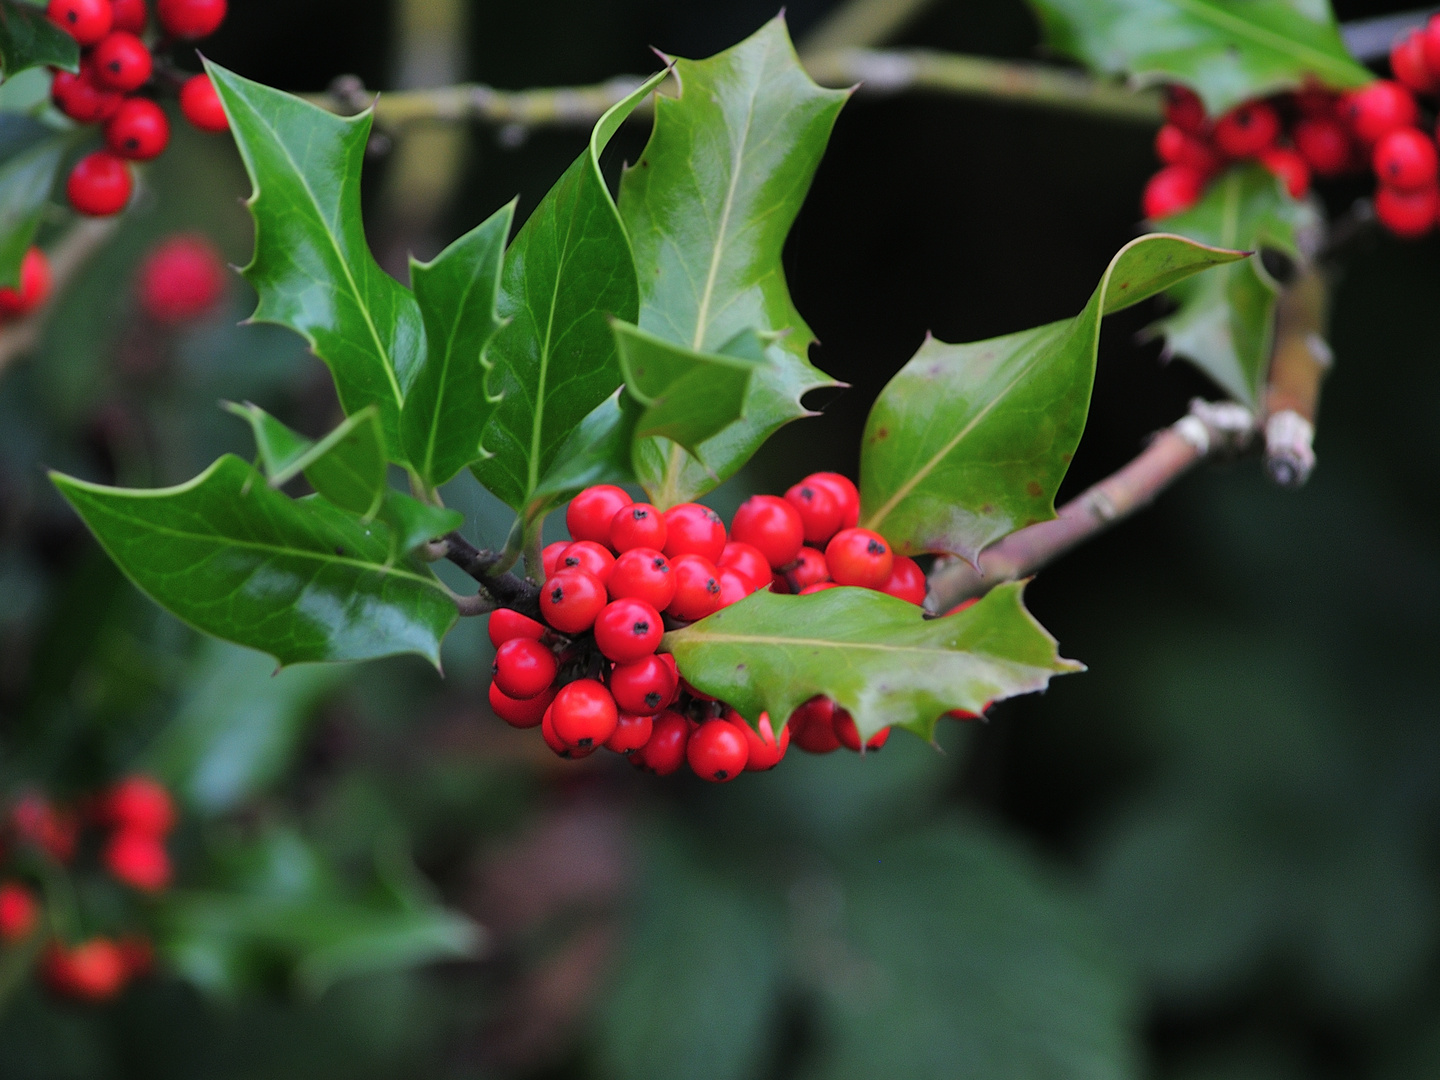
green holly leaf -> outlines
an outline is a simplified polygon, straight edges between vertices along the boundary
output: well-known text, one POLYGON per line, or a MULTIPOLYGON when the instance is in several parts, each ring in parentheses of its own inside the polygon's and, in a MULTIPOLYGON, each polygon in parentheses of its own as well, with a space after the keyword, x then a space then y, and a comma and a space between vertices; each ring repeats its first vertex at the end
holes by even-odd
POLYGON ((248 402, 242 404, 222 401, 222 408, 247 422, 251 427, 256 444, 259 462, 272 486, 279 487, 303 470, 303 460, 313 449, 315 442, 299 434, 258 406, 248 402))
POLYGON ((1331 87, 1346 88, 1367 84, 1375 76, 1348 55, 1328 0, 1032 0, 1051 49, 1076 59, 1105 74, 1128 76, 1140 86, 1170 81, 1191 86, 1214 116, 1246 100, 1301 87, 1310 75, 1331 87))
POLYGON ((72 72, 78 71, 80 56, 79 47, 75 40, 48 19, 44 9, 16 0, 0 0, 0 75, 7 79, 26 69, 45 66, 57 67, 72 72))
POLYGON ((408 553, 420 546, 458 529, 464 524, 464 515, 452 509, 430 505, 398 491, 387 489, 378 517, 391 527, 399 553, 408 553))
POLYGON ((843 587, 799 597, 759 592, 663 639, 687 682, 731 705, 753 724, 763 710, 775 718, 788 718, 797 706, 815 695, 827 695, 851 712, 864 738, 888 726, 900 726, 931 740, 937 719, 953 708, 976 712, 989 702, 1045 688, 1052 675, 1082 670, 1082 665, 1058 657, 1055 640, 1026 612, 1021 600, 1024 583, 1014 582, 999 586, 965 612, 927 620, 918 606, 873 590, 843 587))
POLYGON ((982 342, 951 346, 930 338, 882 391, 870 413, 862 444, 861 471, 862 524, 883 534, 901 554, 946 552, 974 561, 987 545, 1021 527, 1055 518, 1054 499, 1086 424, 1102 316, 1145 299, 1206 268, 1244 258, 1244 253, 1205 246, 1179 236, 1155 234, 1134 239, 1114 256, 1085 309, 1077 317, 982 342))
POLYGON ((8 160, 0 169, 0 286, 17 287, 24 256, 32 244, 54 184, 55 177, 68 142, 62 137, 52 137, 8 160))
POLYGON ((556 462, 536 489, 527 510, 527 518, 533 522, 586 487, 598 484, 624 484, 636 481, 631 459, 635 446, 635 428, 643 406, 622 389, 614 393, 594 409, 572 431, 556 455, 556 462))
POLYGON ((807 361, 814 336, 791 301, 781 262, 782 247, 810 185, 847 92, 819 88, 800 65, 782 16, 777 17, 745 41, 707 60, 674 62, 681 96, 657 98, 654 132, 638 163, 625 172, 620 189, 620 209, 633 244, 641 292, 639 327, 698 353, 715 354, 740 333, 785 334, 768 351, 773 364, 753 378, 741 420, 694 451, 657 439, 640 455, 642 483, 659 506, 685 501, 714 487, 737 470, 779 426, 810 413, 799 402, 805 391, 836 384, 807 361))
POLYGON ((373 119, 370 110, 355 117, 338 117, 295 96, 252 82, 208 61, 205 66, 219 94, 254 190, 248 205, 255 222, 255 249, 251 263, 241 271, 260 297, 251 321, 283 325, 301 334, 331 370, 343 409, 351 415, 372 404, 377 406, 390 460, 403 463, 400 417, 405 395, 425 357, 424 325, 413 293, 378 267, 363 233, 360 184, 364 153, 373 119))
POLYGON ((241 406, 225 402, 227 410, 249 421, 256 438, 259 456, 271 486, 279 489, 301 473, 318 493, 336 505, 368 519, 378 513, 387 493, 387 462, 377 408, 370 406, 348 418, 317 443, 296 433, 252 403, 241 406))
POLYGON ((495 404, 486 394, 485 385, 490 365, 485 356, 486 347, 502 324, 496 313, 505 248, 515 208, 513 201, 451 245, 429 263, 411 262, 411 280, 426 328, 427 352, 405 401, 401 419, 406 454, 428 490, 443 484, 481 455, 481 435, 495 404))
POLYGON ((263 476, 243 460, 228 454, 191 482, 169 489, 139 490, 104 487, 52 472, 52 480, 127 576, 157 603, 200 631, 269 653, 285 665, 306 661, 358 660, 414 652, 438 665, 440 641, 458 617, 447 590, 425 567, 392 559, 392 534, 380 523, 369 524, 321 499, 293 500, 270 487, 263 476))
POLYGON ((634 321, 638 311, 638 290, 628 239, 600 170, 598 157, 622 122, 666 75, 662 70, 603 115, 594 127, 588 148, 560 178, 521 229, 506 254, 498 306, 505 324, 492 338, 487 353, 493 364, 487 384, 492 400, 498 398, 480 441, 487 456, 470 466, 483 485, 518 512, 534 518, 536 494, 552 468, 571 469, 577 463, 560 460, 560 451, 576 426, 619 387, 621 378, 616 346, 606 316, 634 321))
MULTIPOLYGON (((1280 290, 1257 255, 1180 284, 1168 291, 1180 306, 1174 313, 1154 324, 1153 330, 1164 335, 1169 352, 1192 361, 1239 402, 1256 409, 1266 380, 1273 339, 1274 316, 1280 290)), ((1312 202, 1291 199, 1280 181, 1262 167, 1253 164, 1233 168, 1211 184, 1203 199, 1187 212, 1164 220, 1166 229, 1206 243, 1229 248, 1278 249, 1297 261, 1303 260, 1301 238, 1322 228, 1320 213, 1312 202)))

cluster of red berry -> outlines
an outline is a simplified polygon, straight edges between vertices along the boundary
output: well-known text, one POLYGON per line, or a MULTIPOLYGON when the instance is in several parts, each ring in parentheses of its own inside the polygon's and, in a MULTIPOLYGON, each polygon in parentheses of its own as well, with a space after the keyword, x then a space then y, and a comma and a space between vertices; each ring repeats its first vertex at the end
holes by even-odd
MULTIPOLYGON (((539 597, 543 624, 507 609, 491 614, 488 633, 497 649, 489 695, 493 712, 516 727, 540 727, 546 743, 562 758, 583 758, 601 747, 629 756, 634 765, 664 776, 686 764, 708 781, 728 781, 743 771, 765 771, 779 763, 791 740, 811 752, 863 748, 853 718, 826 698, 815 698, 796 711, 778 733, 764 714, 757 731, 726 705, 692 688, 679 677, 672 655, 655 653, 666 627, 697 621, 759 590, 805 594, 842 585, 872 588, 920 605, 926 596, 925 576, 914 560, 895 555, 880 535, 857 527, 860 499, 852 482, 837 473, 818 473, 793 486, 783 498, 757 494, 739 507, 729 530, 714 511, 698 503, 681 504, 663 512, 610 485, 590 487, 571 500, 565 516, 572 540, 548 545, 542 555, 546 579, 539 597)), ((888 738, 888 728, 865 744, 875 750, 888 738)))
MULTIPOLYGON (((128 162, 154 159, 166 149, 170 135, 169 121, 159 103, 137 92, 156 83, 155 62, 150 48, 143 39, 149 18, 145 0, 48 0, 47 16, 82 45, 82 59, 79 73, 54 72, 51 96, 58 110, 81 124, 102 124, 106 148, 88 154, 73 166, 67 184, 67 195, 75 211, 92 216, 110 216, 123 210, 132 195, 134 182, 128 162)), ((227 0, 157 0, 155 13, 163 32, 162 47, 174 39, 195 40, 211 35, 226 18, 227 0)), ((178 86, 181 111, 192 124, 205 131, 224 131, 228 126, 219 98, 207 75, 167 78, 178 86)))
MULTIPOLYGON (((102 858, 111 875, 122 883, 148 894, 159 892, 169 884, 172 868, 163 841, 175 824, 175 811, 169 794, 161 785, 144 775, 126 777, 89 802, 84 812, 57 806, 39 794, 29 793, 16 800, 8 816, 9 833, 18 847, 30 848, 56 863, 66 864, 75 858, 84 821, 88 819, 108 832, 102 858)), ((97 1001, 112 997, 133 977, 147 973, 153 965, 153 951, 147 939, 137 934, 116 939, 97 935, 72 946, 55 939, 47 943, 42 962, 45 980, 55 991, 79 999, 97 1001)), ((10 946, 26 940, 40 928, 41 907, 31 886, 13 878, 0 883, 0 942, 10 946)))
MULTIPOLYGON (((1440 89, 1440 82, 1422 65, 1420 43, 1429 40, 1428 32, 1398 42, 1391 61, 1400 83, 1381 79, 1342 95, 1313 86, 1296 93, 1243 103, 1218 118, 1209 118, 1198 96, 1182 86, 1168 88, 1164 125, 1157 134, 1155 148, 1164 165, 1147 183, 1142 200, 1145 216, 1156 221, 1187 209, 1201 197, 1208 182, 1234 161, 1256 160, 1280 179, 1294 198, 1307 193, 1312 176, 1329 177, 1364 171, 1367 163, 1379 180, 1374 202, 1377 219, 1390 231, 1405 238, 1427 234, 1440 216, 1440 186, 1437 181, 1436 141, 1418 127, 1420 112, 1411 90, 1422 73, 1431 92, 1440 89)), ((1434 57, 1440 62, 1440 30, 1435 31, 1434 57)))

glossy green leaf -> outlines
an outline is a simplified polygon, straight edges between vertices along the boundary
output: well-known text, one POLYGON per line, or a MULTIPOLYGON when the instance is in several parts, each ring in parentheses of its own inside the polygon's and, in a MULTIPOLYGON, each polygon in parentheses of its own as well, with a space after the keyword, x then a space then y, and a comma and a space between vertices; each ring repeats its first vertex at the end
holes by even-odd
POLYGON ((742 421, 709 440, 692 456, 681 446, 656 440, 641 454, 641 479, 657 504, 668 505, 695 497, 734 473, 779 426, 809 413, 799 402, 807 390, 835 384, 806 359, 814 336, 791 301, 780 258, 784 243, 807 192, 847 92, 819 88, 799 64, 783 18, 777 17, 745 41, 705 61, 676 60, 679 98, 658 97, 653 135, 636 165, 627 170, 621 182, 620 207, 634 247, 641 292, 640 328, 697 352, 714 353, 744 331, 785 334, 769 351, 773 366, 752 380, 742 421))
POLYGON ((249 423, 256 443, 259 462, 272 486, 280 486, 303 470, 302 460, 314 447, 314 441, 299 434, 253 403, 222 402, 222 408, 249 423))
POLYGON ((56 174, 68 142, 63 137, 52 137, 6 161, 0 169, 0 286, 13 288, 18 285, 22 260, 33 241, 54 184, 56 174))
POLYGON ((413 293, 382 270, 370 252, 362 226, 360 180, 372 116, 338 117, 295 96, 255 83, 207 61, 206 67, 219 93, 254 190, 248 204, 255 221, 255 256, 242 272, 260 298, 251 320, 287 326, 303 336, 332 372, 342 406, 349 415, 376 404, 390 460, 403 461, 399 422, 404 397, 425 356, 424 326, 413 293))
MULTIPOLYGON (((1177 310, 1151 327, 1165 336, 1167 351, 1192 361, 1238 401, 1256 409, 1265 384, 1273 338, 1275 308, 1280 290, 1257 256, 1174 286, 1169 293, 1180 304, 1177 310)), ((1305 234, 1315 235, 1323 227, 1319 212, 1312 202, 1293 200, 1274 176, 1256 164, 1231 169, 1210 186, 1203 199, 1190 210, 1164 221, 1165 228, 1208 244, 1253 250, 1272 247, 1299 261, 1305 234)))
POLYGON ((499 314, 506 323, 491 339, 488 355, 493 364, 487 385, 492 397, 499 397, 480 441, 487 456, 470 466, 481 483, 516 511, 533 517, 536 494, 552 468, 571 469, 576 463, 561 460, 560 452, 575 427, 618 388, 621 378, 615 342, 606 319, 610 316, 633 322, 638 312, 638 292, 630 246, 618 213, 600 172, 599 155, 623 121, 666 75, 661 71, 602 116, 592 132, 589 146, 558 181, 522 227, 506 254, 499 299, 499 314))
POLYGON ((1375 76, 1347 54, 1328 0, 1032 0, 1042 22, 1049 47, 1107 74, 1126 75, 1143 85, 1169 81, 1189 85, 1200 95, 1212 115, 1226 111, 1243 101, 1301 87, 1309 75, 1334 88, 1356 87, 1371 81, 1375 76))
POLYGON ((406 454, 428 490, 446 482, 481 455, 480 438, 495 404, 487 395, 485 385, 491 365, 485 358, 485 349, 501 324, 496 313, 505 248, 515 208, 513 201, 449 246, 429 263, 411 262, 411 280, 426 328, 427 352, 405 401, 401 422, 406 454))
POLYGON ((104 487, 54 473, 51 478, 123 571, 156 602, 202 632, 267 652, 282 662, 358 660, 414 652, 438 663, 439 643, 458 615, 446 589, 423 567, 392 559, 392 536, 382 524, 368 524, 318 498, 295 501, 270 487, 260 473, 243 460, 227 454, 192 482, 169 489, 139 490, 104 487))
POLYGON ((633 483, 635 479, 632 456, 635 446, 635 427, 644 406, 620 389, 602 402, 575 427, 557 454, 555 463, 535 491, 527 510, 527 517, 533 521, 586 487, 598 484, 618 484, 633 483))
POLYGON ((7 79, 28 68, 51 66, 73 72, 78 70, 80 57, 78 43, 48 19, 43 8, 16 0, 0 0, 0 75, 7 79))
MULTIPOLYGON (((678 345, 617 320, 612 323, 619 351, 626 392, 643 406, 636 424, 635 438, 659 436, 691 450, 741 419, 752 377, 765 367, 765 360, 718 353, 700 353, 678 345)), ((754 344, 752 355, 760 347, 752 332, 748 337, 754 344)))
POLYGON ((725 701, 754 724, 762 711, 784 719, 813 695, 827 695, 849 710, 866 738, 886 726, 900 726, 930 740, 938 717, 953 708, 977 712, 988 702, 1045 688, 1052 675, 1082 670, 1080 664, 1059 658, 1055 641, 1022 606, 1023 583, 1007 583, 961 613, 927 620, 918 606, 871 590, 843 587, 798 597, 761 591, 685 629, 666 634, 664 647, 674 654, 682 676, 696 688, 725 701))
POLYGON ((437 539, 461 527, 464 523, 464 515, 455 510, 430 505, 393 489, 387 489, 379 513, 380 519, 390 526, 399 552, 407 553, 424 543, 437 539))
POLYGON ((862 525, 880 532, 902 553, 947 552, 973 561, 985 547, 1013 530, 1055 517, 1054 498, 1086 424, 1102 316, 1147 298, 1204 269, 1243 258, 1243 254, 1202 245, 1181 237, 1155 233, 1132 241, 1113 258, 1085 309, 1077 317, 982 342, 953 346, 930 338, 882 392, 872 409, 863 438, 861 464, 862 525))

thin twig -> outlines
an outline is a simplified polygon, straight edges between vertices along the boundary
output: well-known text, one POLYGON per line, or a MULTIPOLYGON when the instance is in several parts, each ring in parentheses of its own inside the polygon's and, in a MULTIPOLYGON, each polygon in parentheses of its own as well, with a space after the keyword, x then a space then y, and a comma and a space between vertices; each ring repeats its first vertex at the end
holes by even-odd
POLYGON ((800 55, 805 58, 841 49, 872 47, 889 41, 935 4, 937 0, 848 0, 826 16, 818 25, 805 36, 800 45, 800 55))
POLYGON ((485 594, 469 606, 478 609, 472 612, 461 608, 461 614, 481 614, 496 607, 510 608, 533 618, 539 618, 539 590, 537 586, 511 573, 496 573, 494 568, 499 559, 498 553, 478 549, 456 531, 445 536, 446 551, 445 557, 481 584, 485 594))
POLYGON ((1266 473, 1280 486, 1297 487, 1305 483, 1316 464, 1313 443, 1321 385, 1334 359, 1326 339, 1329 292, 1322 271, 1312 267, 1287 287, 1280 300, 1276 316, 1276 336, 1265 396, 1266 473))

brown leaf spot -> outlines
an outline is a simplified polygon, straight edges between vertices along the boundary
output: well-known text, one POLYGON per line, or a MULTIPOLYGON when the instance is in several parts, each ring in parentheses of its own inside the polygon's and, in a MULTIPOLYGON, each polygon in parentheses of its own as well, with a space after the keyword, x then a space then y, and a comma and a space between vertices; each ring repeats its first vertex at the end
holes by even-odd
POLYGON ((1043 493, 1043 488, 1039 482, 1033 480, 1027 483, 1026 488, 1027 493, 1033 497, 1040 497, 1043 493))

